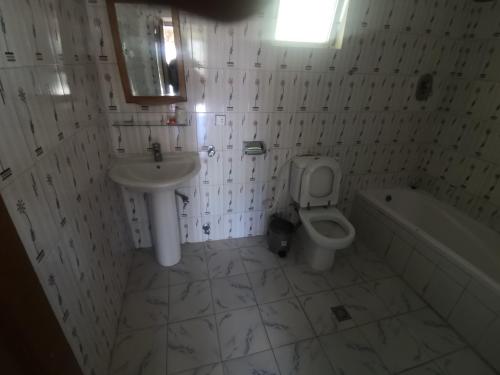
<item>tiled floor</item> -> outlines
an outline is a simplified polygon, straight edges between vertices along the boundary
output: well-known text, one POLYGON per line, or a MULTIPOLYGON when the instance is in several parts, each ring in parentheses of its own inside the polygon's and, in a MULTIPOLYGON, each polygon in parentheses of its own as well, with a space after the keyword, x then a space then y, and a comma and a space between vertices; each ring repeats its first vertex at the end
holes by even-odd
POLYGON ((267 250, 263 237, 184 245, 182 263, 168 269, 158 266, 150 252, 137 252, 130 277, 110 373, 114 375, 273 375, 362 375, 366 374, 445 375, 494 375, 493 371, 463 343, 459 336, 436 315, 391 269, 387 264, 362 246, 354 247, 337 257, 334 269, 323 273, 314 272, 290 254, 286 259, 279 259, 267 250), (353 319, 338 322, 331 308, 344 305, 353 319))

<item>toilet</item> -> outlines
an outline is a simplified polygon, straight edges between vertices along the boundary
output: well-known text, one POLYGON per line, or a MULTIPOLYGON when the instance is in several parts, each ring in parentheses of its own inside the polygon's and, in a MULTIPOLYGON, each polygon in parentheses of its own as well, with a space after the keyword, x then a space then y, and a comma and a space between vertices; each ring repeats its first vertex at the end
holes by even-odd
POLYGON ((316 270, 327 270, 333 266, 336 251, 350 246, 355 236, 355 229, 343 214, 335 206, 338 201, 341 177, 341 172, 339 164, 334 158, 319 156, 297 156, 292 160, 290 175, 290 193, 293 200, 300 206, 299 215, 302 224, 295 234, 295 246, 300 247, 301 254, 312 268, 316 270))

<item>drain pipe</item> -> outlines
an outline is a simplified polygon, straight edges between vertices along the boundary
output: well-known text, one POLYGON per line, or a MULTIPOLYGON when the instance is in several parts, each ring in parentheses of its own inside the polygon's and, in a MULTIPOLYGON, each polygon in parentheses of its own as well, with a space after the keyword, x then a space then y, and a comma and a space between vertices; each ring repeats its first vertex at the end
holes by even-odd
POLYGON ((177 190, 175 190, 175 195, 180 197, 182 199, 183 205, 183 209, 185 209, 187 205, 188 203, 189 205, 189 197, 186 195, 182 193, 177 190))

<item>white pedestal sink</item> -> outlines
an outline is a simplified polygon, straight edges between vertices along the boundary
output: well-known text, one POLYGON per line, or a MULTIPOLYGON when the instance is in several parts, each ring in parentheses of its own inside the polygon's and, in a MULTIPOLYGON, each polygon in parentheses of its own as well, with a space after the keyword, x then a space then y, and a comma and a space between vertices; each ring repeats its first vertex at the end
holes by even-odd
POLYGON ((189 152, 180 152, 176 153, 164 153, 162 162, 154 162, 152 156, 142 156, 122 158, 117 159, 110 170, 109 175, 112 180, 128 189, 147 193, 148 197, 154 248, 158 262, 164 266, 171 266, 179 262, 181 257, 180 234, 175 198, 175 188, 196 175, 200 169, 200 163, 198 154, 189 152))

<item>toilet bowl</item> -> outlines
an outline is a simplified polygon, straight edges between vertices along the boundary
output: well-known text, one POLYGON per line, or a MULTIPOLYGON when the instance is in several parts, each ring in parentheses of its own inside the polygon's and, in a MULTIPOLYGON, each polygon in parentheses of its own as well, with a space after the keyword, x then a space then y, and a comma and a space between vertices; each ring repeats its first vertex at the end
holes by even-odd
POLYGON ((314 270, 327 270, 333 266, 336 251, 350 246, 354 240, 356 230, 343 214, 334 205, 338 202, 341 174, 340 166, 335 159, 329 157, 311 156, 299 156, 293 160, 290 177, 290 193, 294 201, 300 206, 299 215, 302 224, 297 231, 295 247, 299 246, 301 255, 314 270))
POLYGON ((302 225, 298 232, 299 239, 304 257, 307 262, 313 269, 320 270, 327 270, 333 266, 336 251, 347 247, 351 245, 355 236, 355 230, 352 225, 338 209, 334 207, 328 208, 315 208, 311 209, 303 208, 299 210, 299 215, 302 225))

